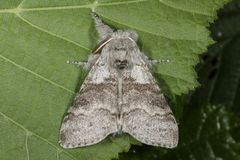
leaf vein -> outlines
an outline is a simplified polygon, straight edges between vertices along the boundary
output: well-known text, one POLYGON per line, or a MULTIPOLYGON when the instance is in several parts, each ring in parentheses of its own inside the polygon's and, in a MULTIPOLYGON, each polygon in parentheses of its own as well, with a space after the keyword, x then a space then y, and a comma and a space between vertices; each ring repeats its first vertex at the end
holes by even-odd
POLYGON ((104 6, 111 6, 125 4, 137 3, 146 1, 148 0, 136 0, 120 2, 101 3, 96 3, 81 5, 65 6, 49 7, 33 8, 23 8, 19 7, 22 6, 24 0, 19 4, 20 5, 16 8, 12 9, 4 8, 6 9, 0 9, 0 13, 12 13, 21 12, 32 11, 36 11, 53 10, 58 10, 73 9, 88 8, 93 9, 97 7, 104 6))
POLYGON ((59 148, 57 151, 57 155, 56 156, 57 160, 59 160, 59 148))
POLYGON ((158 0, 158 2, 173 9, 185 12, 190 13, 201 15, 206 16, 211 16, 212 18, 212 15, 210 14, 206 14, 202 12, 198 12, 193 10, 184 9, 184 8, 177 7, 168 3, 167 2, 167 1, 162 0, 158 0))
POLYGON ((195 39, 189 39, 177 38, 167 37, 167 36, 154 32, 156 33, 152 32, 139 28, 135 27, 137 26, 132 26, 128 24, 120 23, 120 22, 113 19, 107 17, 99 13, 97 13, 99 16, 104 17, 104 18, 109 20, 115 23, 123 25, 133 29, 136 30, 146 33, 156 36, 162 37, 167 39, 174 40, 179 40, 183 41, 181 40, 185 41, 183 40, 194 41, 199 41, 201 40, 195 39))
POLYGON ((164 75, 165 76, 173 78, 179 80, 186 82, 190 84, 192 84, 190 83, 194 84, 192 81, 185 79, 179 76, 175 76, 170 74, 162 73, 158 73, 164 75))
POLYGON ((29 160, 30 159, 29 154, 28 144, 28 140, 29 134, 27 132, 25 140, 25 145, 27 157, 27 160, 29 160))
POLYGON ((17 8, 20 8, 24 2, 26 0, 22 0, 18 5, 17 8))
POLYGON ((61 84, 57 84, 56 82, 50 80, 39 74, 34 72, 29 69, 22 66, 18 64, 4 56, 0 54, 0 57, 6 61, 19 68, 27 72, 32 74, 41 79, 51 84, 64 90, 72 94, 75 94, 75 92, 69 89, 65 88, 66 87, 59 85, 61 84))
POLYGON ((46 139, 33 132, 32 132, 26 128, 22 125, 17 122, 2 112, 0 110, 0 115, 4 118, 8 120, 18 127, 24 130, 26 133, 26 134, 30 133, 29 134, 33 135, 43 141, 47 143, 56 149, 57 151, 60 150, 64 153, 71 158, 75 160, 77 160, 74 156, 67 152, 58 148, 58 147, 46 139))
POLYGON ((48 31, 32 23, 20 15, 21 14, 16 14, 18 18, 19 18, 26 23, 34 28, 35 28, 50 35, 63 40, 73 44, 79 47, 88 51, 92 51, 88 48, 83 46, 78 43, 73 41, 61 36, 48 31))

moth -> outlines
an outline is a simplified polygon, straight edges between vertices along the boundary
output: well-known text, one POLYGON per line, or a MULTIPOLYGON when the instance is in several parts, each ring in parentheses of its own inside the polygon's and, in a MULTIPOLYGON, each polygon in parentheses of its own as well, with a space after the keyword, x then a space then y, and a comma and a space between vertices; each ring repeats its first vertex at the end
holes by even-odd
POLYGON ((128 133, 136 139, 144 144, 169 148, 173 148, 177 146, 178 142, 178 126, 171 110, 165 99, 165 98, 150 71, 150 67, 158 62, 149 60, 145 54, 141 52, 136 42, 138 37, 137 33, 133 31, 123 30, 114 30, 103 23, 101 19, 94 13, 92 15, 95 25, 99 35, 99 43, 96 49, 93 50, 87 62, 71 62, 89 68, 89 72, 66 115, 61 125, 59 137, 59 143, 64 148, 72 148, 88 146, 98 143, 111 134, 122 133, 128 133))

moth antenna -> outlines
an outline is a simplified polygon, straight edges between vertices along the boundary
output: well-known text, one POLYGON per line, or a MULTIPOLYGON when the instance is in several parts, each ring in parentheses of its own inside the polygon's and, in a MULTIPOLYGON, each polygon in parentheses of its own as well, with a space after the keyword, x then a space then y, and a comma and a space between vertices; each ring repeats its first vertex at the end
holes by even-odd
POLYGON ((129 35, 130 33, 130 38, 136 42, 138 40, 138 36, 137 32, 130 30, 128 30, 129 35))

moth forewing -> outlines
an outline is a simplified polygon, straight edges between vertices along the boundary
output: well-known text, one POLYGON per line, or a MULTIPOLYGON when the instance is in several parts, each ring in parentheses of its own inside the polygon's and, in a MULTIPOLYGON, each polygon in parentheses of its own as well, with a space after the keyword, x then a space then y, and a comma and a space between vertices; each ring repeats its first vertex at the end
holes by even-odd
POLYGON ((85 80, 79 92, 75 98, 73 104, 69 109, 67 114, 64 119, 60 131, 60 138, 59 142, 62 147, 66 148, 70 148, 81 147, 90 145, 95 144, 101 141, 105 138, 110 134, 118 131, 116 122, 116 118, 117 110, 112 107, 117 101, 117 81, 113 76, 110 82, 105 79, 109 78, 109 74, 104 74, 102 70, 106 70, 107 64, 102 65, 103 57, 100 57, 97 61, 93 66, 85 80))
POLYGON ((154 78, 150 72, 148 66, 143 59, 140 53, 134 55, 135 59, 138 65, 133 65, 132 69, 127 72, 123 75, 123 89, 122 93, 124 104, 122 107, 123 131, 128 133, 143 143, 150 145, 159 146, 168 148, 172 148, 176 146, 178 142, 178 129, 176 121, 169 106, 166 101, 165 98, 157 84, 154 78))

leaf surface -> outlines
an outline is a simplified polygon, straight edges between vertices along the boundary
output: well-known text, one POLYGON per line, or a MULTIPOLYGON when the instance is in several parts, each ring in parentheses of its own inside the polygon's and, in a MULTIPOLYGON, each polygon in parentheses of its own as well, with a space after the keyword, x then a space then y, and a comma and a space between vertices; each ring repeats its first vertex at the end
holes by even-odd
POLYGON ((74 0, 70 1, 46 0, 37 1, 31 0, 5 0, 0 2, 0 82, 0 134, 1 138, 0 145, 0 159, 11 160, 16 158, 20 159, 66 159, 70 160, 83 159, 105 159, 117 158, 119 152, 128 151, 130 144, 135 142, 127 136, 110 138, 99 144, 89 147, 77 149, 62 149, 58 144, 58 131, 63 116, 79 88, 86 74, 78 68, 65 64, 66 60, 86 60, 91 50, 95 45, 97 37, 90 14, 93 8, 104 21, 115 28, 133 29, 139 33, 139 44, 144 52, 152 59, 169 59, 171 63, 159 64, 155 69, 158 78, 162 79, 165 83, 160 85, 167 86, 173 94, 181 94, 197 86, 196 76, 193 67, 198 61, 198 56, 212 41, 208 36, 208 31, 206 27, 215 17, 216 10, 222 6, 226 0, 216 0, 212 2, 205 0, 200 1, 188 0, 183 0, 176 3, 172 0, 134 0, 130 1, 104 0, 99 0, 97 4, 94 0, 74 0))

